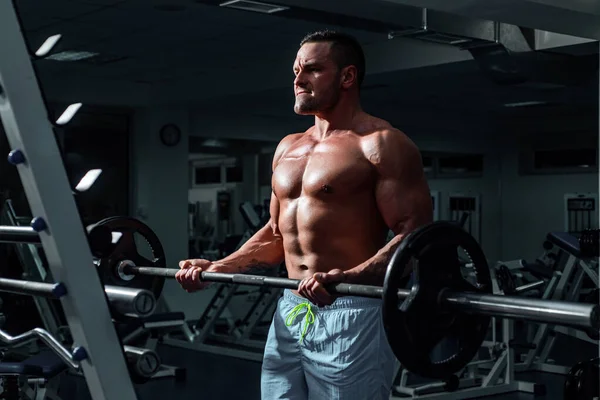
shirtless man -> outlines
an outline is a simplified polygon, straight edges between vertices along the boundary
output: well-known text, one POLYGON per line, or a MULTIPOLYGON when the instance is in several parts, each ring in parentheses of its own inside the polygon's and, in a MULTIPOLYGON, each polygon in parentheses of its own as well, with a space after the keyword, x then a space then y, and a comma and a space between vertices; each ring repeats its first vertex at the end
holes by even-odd
POLYGON ((314 115, 315 123, 306 132, 289 135, 282 139, 274 154, 270 210, 271 220, 237 251, 220 261, 182 260, 176 278, 187 292, 202 289, 208 284, 199 280, 200 271, 247 273, 285 262, 289 278, 301 280, 298 291, 286 290, 279 301, 267 339, 263 361, 261 383, 262 399, 373 400, 388 399, 397 363, 385 336, 380 314, 381 300, 346 296, 336 298, 328 293, 323 285, 339 282, 382 285, 388 261, 403 237, 419 226, 432 221, 432 207, 429 188, 424 176, 420 153, 413 142, 387 122, 363 112, 360 103, 360 87, 365 74, 364 56, 361 47, 351 36, 330 31, 312 33, 303 39, 293 66, 295 99, 294 111, 301 115, 314 115), (396 236, 386 244, 387 233, 391 229, 396 236))

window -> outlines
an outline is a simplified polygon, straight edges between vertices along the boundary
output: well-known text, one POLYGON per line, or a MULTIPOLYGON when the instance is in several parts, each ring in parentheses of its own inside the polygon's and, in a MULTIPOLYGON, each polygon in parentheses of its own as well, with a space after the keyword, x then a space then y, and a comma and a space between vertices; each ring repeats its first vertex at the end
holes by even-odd
POLYGON ((194 160, 191 164, 192 178, 192 186, 195 187, 206 185, 217 185, 233 183, 243 183, 244 175, 242 160, 231 157, 227 158, 221 157, 208 157, 194 160))
POLYGON ((423 156, 422 159, 424 169, 425 173, 432 173, 434 169, 434 158, 431 156, 423 156))
POLYGON ((226 182, 231 183, 236 183, 243 182, 243 169, 240 165, 236 165, 234 166, 230 166, 226 167, 226 182))
POLYGON ((596 148, 565 149, 548 149, 523 152, 519 153, 519 170, 522 175, 537 174, 583 173, 596 173, 598 170, 598 152, 596 148))
POLYGON ((562 149, 560 150, 548 150, 536 151, 534 154, 534 169, 542 169, 587 168, 598 167, 596 149, 562 149))
POLYGON ((483 154, 477 154, 446 153, 440 152, 423 152, 421 155, 425 174, 428 179, 445 178, 469 178, 481 176, 483 171, 483 154))
POLYGON ((204 167, 195 167, 194 180, 195 185, 210 184, 217 184, 221 183, 221 166, 208 166, 204 167))
POLYGON ((481 173, 483 170, 483 155, 449 155, 447 156, 440 156, 439 161, 439 171, 443 174, 449 173, 453 174, 458 173, 481 173))

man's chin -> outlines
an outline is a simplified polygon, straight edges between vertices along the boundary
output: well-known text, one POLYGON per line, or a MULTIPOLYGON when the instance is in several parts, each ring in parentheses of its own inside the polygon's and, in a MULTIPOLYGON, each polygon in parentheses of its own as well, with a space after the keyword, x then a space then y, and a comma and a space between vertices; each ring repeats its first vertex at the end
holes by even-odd
POLYGON ((315 110, 305 107, 298 106, 294 106, 294 112, 298 115, 313 115, 315 114, 315 110))

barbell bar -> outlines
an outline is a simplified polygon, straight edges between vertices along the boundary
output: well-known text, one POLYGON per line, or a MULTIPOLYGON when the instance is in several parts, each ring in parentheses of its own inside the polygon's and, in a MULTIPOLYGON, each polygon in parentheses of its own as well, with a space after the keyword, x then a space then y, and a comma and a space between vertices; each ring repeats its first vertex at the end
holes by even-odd
POLYGON ((0 242, 5 243, 26 243, 37 244, 42 242, 39 235, 32 227, 28 226, 0 226, 0 242))
MULTIPOLYGON (((120 286, 105 285, 104 290, 109 303, 115 315, 119 316, 123 315, 129 317, 143 318, 152 315, 156 307, 156 299, 153 293, 148 290, 137 288, 132 288, 120 286)), ((0 292, 4 292, 25 295, 44 297, 58 299, 67 294, 67 290, 62 283, 50 283, 4 278, 0 278, 0 292)))
POLYGON ((4 278, 0 278, 0 291, 17 294, 28 295, 52 298, 59 298, 67 293, 66 287, 61 283, 48 283, 14 279, 4 278))
MULTIPOLYGON (((4 225, 0 226, 0 243, 16 243, 40 245, 42 243, 41 238, 36 229, 36 220, 33 219, 30 226, 18 226, 4 225)), ((111 233, 107 230, 100 228, 91 229, 95 226, 91 225, 85 228, 87 229, 86 236, 91 249, 94 256, 102 257, 105 251, 112 241, 111 233)))
MULTIPOLYGON (((523 319, 545 323, 569 326, 586 329, 600 329, 599 313, 599 305, 536 299, 514 296, 487 295, 483 294, 463 292, 454 292, 449 290, 440 293, 439 303, 460 312, 515 319, 523 319)), ((262 276, 243 274, 234 274, 211 272, 200 272, 200 280, 207 282, 235 284, 270 287, 297 290, 301 281, 287 278, 262 276)), ((332 285, 327 288, 328 292, 334 295, 367 297, 383 299, 384 288, 376 286, 340 283, 332 285)), ((129 263, 123 263, 118 267, 125 275, 134 275, 175 278, 178 269, 134 266, 129 263)), ((410 296, 411 291, 407 289, 398 289, 397 294, 399 302, 410 296)))

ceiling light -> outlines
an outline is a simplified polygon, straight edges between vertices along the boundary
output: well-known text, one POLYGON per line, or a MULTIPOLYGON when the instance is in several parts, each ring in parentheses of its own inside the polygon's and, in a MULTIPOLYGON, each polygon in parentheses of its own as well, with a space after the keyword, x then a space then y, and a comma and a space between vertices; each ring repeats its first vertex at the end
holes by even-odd
POLYGON ((95 182, 102 172, 102 169, 92 169, 87 172, 77 185, 75 189, 79 192, 82 192, 86 191, 91 188, 91 187, 95 182))
POLYGON ((75 103, 70 105, 67 108, 56 121, 57 126, 58 125, 65 125, 70 122, 77 112, 78 112, 82 105, 82 103, 75 103))
POLYGON ((289 7, 254 1, 244 0, 231 0, 220 4, 221 7, 225 7, 248 11, 251 11, 263 13, 270 14, 282 11, 289 9, 289 7))
POLYGON ((98 53, 91 52, 85 51, 63 51, 49 56, 46 58, 47 60, 64 61, 77 61, 87 59, 94 57, 98 55, 98 53))
POLYGON ((43 57, 50 53, 51 51, 58 42, 62 37, 63 36, 59 34, 48 37, 46 40, 34 54, 38 57, 43 57))
POLYGON ((504 104, 504 107, 521 107, 537 105, 548 104, 544 101, 524 101, 526 102, 522 102, 508 103, 504 104))
POLYGON ((202 145, 208 147, 227 147, 227 145, 224 141, 216 139, 207 139, 203 141, 202 145))

